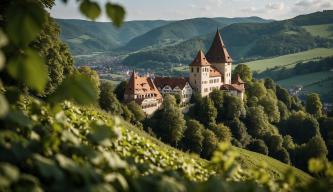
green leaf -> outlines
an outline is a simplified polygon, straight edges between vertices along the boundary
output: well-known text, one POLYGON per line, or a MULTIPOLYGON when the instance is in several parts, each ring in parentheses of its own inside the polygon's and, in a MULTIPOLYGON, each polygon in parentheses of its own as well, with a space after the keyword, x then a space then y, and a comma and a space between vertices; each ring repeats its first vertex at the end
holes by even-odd
POLYGON ((6 17, 7 21, 6 29, 9 37, 14 43, 21 45, 26 45, 36 38, 39 34, 42 28, 45 21, 45 13, 43 8, 41 4, 36 1, 13 1, 7 11, 6 17))
POLYGON ((2 163, 1 161, 0 166, 0 188, 8 187, 11 183, 17 181, 19 177, 19 171, 16 167, 12 165, 7 163, 2 163))
POLYGON ((9 109, 9 107, 6 99, 1 93, 0 95, 0 118, 4 117, 7 113, 9 109))
POLYGON ((99 6, 96 2, 92 2, 88 0, 84 0, 81 4, 80 6, 80 10, 84 15, 90 19, 94 20, 101 14, 101 10, 99 6))
MULTIPOLYGON (((1 29, 0 31, 0 48, 4 46, 8 43, 8 41, 5 35, 2 31, 1 29)), ((0 72, 1 70, 4 66, 5 62, 5 56, 1 50, 0 51, 0 72)))
POLYGON ((107 3, 105 7, 106 8, 106 12, 108 16, 112 21, 115 26, 120 27, 123 23, 125 16, 125 11, 123 7, 119 5, 110 3, 107 3))
POLYGON ((46 65, 45 64, 43 59, 37 52, 30 49, 26 49, 24 53, 16 57, 9 61, 7 68, 8 72, 11 76, 17 80, 18 80, 27 85, 28 87, 33 89, 39 92, 43 91, 48 81, 48 70, 46 65))
POLYGON ((14 123, 15 123, 20 126, 25 127, 31 127, 33 124, 33 122, 26 116, 20 111, 10 111, 12 112, 8 113, 8 117, 7 115, 8 120, 14 123))
POLYGON ((88 140, 94 144, 98 144, 106 146, 109 146, 111 143, 110 139, 114 138, 118 137, 117 136, 113 130, 112 129, 112 128, 99 121, 98 122, 94 122, 91 124, 92 132, 87 135, 88 140))
POLYGON ((64 176, 61 170, 57 167, 56 163, 52 160, 44 157, 38 154, 33 155, 34 163, 36 165, 37 169, 42 176, 46 178, 53 178, 57 180, 59 180, 63 178, 64 176))
POLYGON ((80 104, 89 104, 96 103, 98 96, 93 83, 89 78, 81 74, 77 74, 69 76, 63 82, 51 96, 49 96, 48 100, 54 103, 58 103, 64 100, 73 100, 80 104))

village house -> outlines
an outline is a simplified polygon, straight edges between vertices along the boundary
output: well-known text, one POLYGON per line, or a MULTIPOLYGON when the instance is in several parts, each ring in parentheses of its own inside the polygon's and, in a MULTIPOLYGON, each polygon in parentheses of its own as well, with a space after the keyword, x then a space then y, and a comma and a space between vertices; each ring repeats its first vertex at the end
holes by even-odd
POLYGON ((162 96, 161 94, 154 84, 152 79, 150 77, 144 76, 140 76, 134 71, 133 71, 126 87, 124 96, 125 102, 129 102, 134 100, 136 103, 140 105, 144 112, 148 115, 152 115, 155 111, 159 109, 162 103, 162 96))
POLYGON ((168 94, 172 94, 173 95, 177 94, 179 95, 181 100, 181 104, 185 104, 189 103, 193 93, 193 91, 189 83, 188 78, 178 77, 155 77, 154 79, 154 83, 162 95, 168 94))
POLYGON ((231 74, 232 70, 232 60, 225 46, 218 30, 217 31, 211 46, 206 55, 200 50, 193 61, 189 66, 189 78, 171 77, 158 77, 152 78, 148 76, 140 76, 133 72, 131 76, 125 92, 125 100, 129 102, 133 100, 139 104, 147 115, 150 115, 160 108, 163 99, 161 95, 170 94, 179 94, 181 97, 181 104, 188 104, 194 92, 199 93, 202 97, 207 96, 215 89, 222 90, 231 95, 238 96, 243 100, 245 91, 244 83, 238 75, 232 82, 231 74))

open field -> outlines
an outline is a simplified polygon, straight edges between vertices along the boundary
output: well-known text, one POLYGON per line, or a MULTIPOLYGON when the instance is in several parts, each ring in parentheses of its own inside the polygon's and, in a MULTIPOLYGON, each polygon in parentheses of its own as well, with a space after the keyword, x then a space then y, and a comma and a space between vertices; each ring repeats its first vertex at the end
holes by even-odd
POLYGON ((273 58, 260 60, 244 63, 242 63, 248 65, 251 69, 253 71, 261 72, 267 69, 277 67, 284 67, 291 68, 300 62, 309 61, 317 59, 321 57, 326 57, 333 56, 333 49, 323 48, 318 48, 310 50, 293 54, 286 55, 273 58))
POLYGON ((329 78, 333 78, 333 73, 332 71, 329 71, 325 72, 319 72, 296 76, 276 82, 280 85, 286 88, 289 88, 300 85, 304 87, 306 87, 312 85, 321 81, 327 80, 329 78))
POLYGON ((303 28, 313 36, 318 36, 320 37, 333 39, 333 24, 325 24, 321 25, 315 25, 307 26, 303 26, 303 28))
MULTIPOLYGON (((261 154, 243 149, 235 147, 234 148, 240 155, 240 161, 242 166, 244 167, 259 168, 259 164, 266 163, 267 167, 267 169, 269 172, 277 177, 282 177, 281 173, 288 171, 291 167, 288 165, 281 162, 277 160, 261 154)), ((306 173, 298 169, 293 167, 292 169, 298 178, 299 178, 303 181, 307 181, 311 180, 312 177, 306 173)))

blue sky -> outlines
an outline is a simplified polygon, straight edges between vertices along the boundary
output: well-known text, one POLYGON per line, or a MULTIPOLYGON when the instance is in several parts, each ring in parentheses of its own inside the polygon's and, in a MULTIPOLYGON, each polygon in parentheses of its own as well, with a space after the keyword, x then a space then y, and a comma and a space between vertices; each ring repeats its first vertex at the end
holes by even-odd
MULTIPOLYGON (((114 0, 111 2, 116 2, 124 6, 127 12, 126 20, 154 20, 158 19, 171 20, 175 20, 199 17, 238 17, 257 16, 269 19, 281 20, 293 17, 297 15, 330 9, 333 9, 333 0, 114 0)), ((56 6, 51 9, 51 16, 58 18, 85 19, 79 12, 76 4, 76 0, 69 0, 69 4, 65 5, 59 0, 56 0, 56 6)), ((97 21, 109 21, 104 14, 97 21)), ((108 0, 97 0, 104 4, 108 0)))

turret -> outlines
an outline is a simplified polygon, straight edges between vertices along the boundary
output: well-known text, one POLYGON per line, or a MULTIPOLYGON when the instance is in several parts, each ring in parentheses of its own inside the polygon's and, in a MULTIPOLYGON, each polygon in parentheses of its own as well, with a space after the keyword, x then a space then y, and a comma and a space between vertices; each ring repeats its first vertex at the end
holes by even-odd
POLYGON ((193 62, 191 63, 189 68, 190 72, 190 83, 192 87, 195 91, 200 93, 202 95, 200 96, 205 96, 209 94, 209 79, 210 67, 211 65, 207 60, 203 52, 200 50, 197 55, 193 62))
POLYGON ((231 84, 231 76, 232 60, 225 46, 221 36, 218 30, 217 31, 214 38, 214 39, 210 48, 206 55, 208 62, 210 63, 220 71, 223 75, 223 80, 224 84, 231 84))

